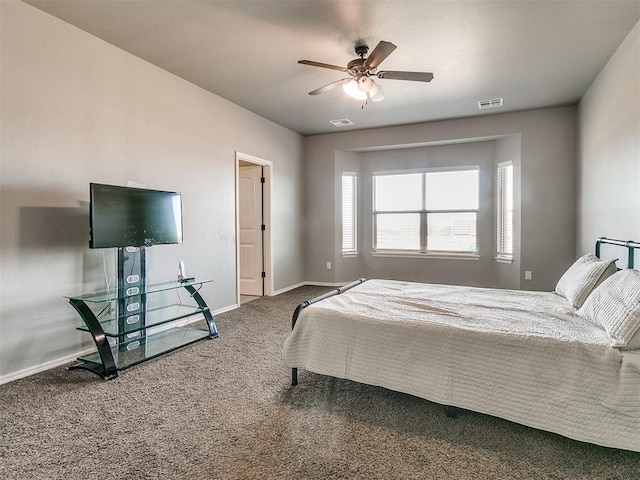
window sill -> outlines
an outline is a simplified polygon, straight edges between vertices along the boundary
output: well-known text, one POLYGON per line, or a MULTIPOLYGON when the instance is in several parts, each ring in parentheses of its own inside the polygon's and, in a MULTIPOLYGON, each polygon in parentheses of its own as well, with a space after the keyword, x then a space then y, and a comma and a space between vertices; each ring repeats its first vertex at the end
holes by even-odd
POLYGON ((512 264, 513 262, 513 257, 500 256, 496 256, 495 259, 497 263, 512 264))
POLYGON ((425 253, 418 252, 396 251, 389 250, 387 251, 375 251, 371 252, 372 257, 415 258, 444 259, 445 260, 478 260, 482 257, 476 253, 457 253, 449 252, 431 253, 433 252, 425 253))
POLYGON ((358 257, 358 253, 356 252, 354 253, 342 253, 342 258, 354 258, 358 257))

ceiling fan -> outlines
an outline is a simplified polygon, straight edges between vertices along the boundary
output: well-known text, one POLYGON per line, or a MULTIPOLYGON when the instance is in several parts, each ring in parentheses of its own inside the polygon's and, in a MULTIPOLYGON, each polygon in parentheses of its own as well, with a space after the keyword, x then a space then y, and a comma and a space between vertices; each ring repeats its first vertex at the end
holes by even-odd
POLYGON ((374 103, 384 99, 380 87, 371 77, 382 79, 430 82, 434 77, 432 73, 424 72, 390 71, 377 71, 377 67, 397 48, 392 42, 380 41, 369 56, 365 58, 369 50, 368 46, 361 44, 355 45, 355 51, 359 58, 350 61, 346 67, 342 67, 308 60, 299 60, 298 63, 306 65, 331 69, 347 73, 349 77, 343 78, 310 92, 309 95, 317 95, 342 85, 346 93, 356 99, 365 101, 370 98, 374 103))

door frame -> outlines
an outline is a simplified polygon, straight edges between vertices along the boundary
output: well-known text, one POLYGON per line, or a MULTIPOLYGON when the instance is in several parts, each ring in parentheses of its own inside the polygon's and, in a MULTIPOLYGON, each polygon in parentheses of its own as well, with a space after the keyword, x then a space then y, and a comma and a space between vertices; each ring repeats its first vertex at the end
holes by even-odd
POLYGON ((262 202, 263 214, 263 220, 265 227, 263 238, 263 262, 265 275, 264 280, 264 296, 273 296, 273 271, 271 245, 271 182, 273 175, 273 162, 237 151, 235 153, 235 212, 236 234, 236 300, 238 307, 241 303, 240 298, 240 233, 239 176, 240 162, 242 161, 263 167, 265 182, 263 185, 263 198, 262 202))

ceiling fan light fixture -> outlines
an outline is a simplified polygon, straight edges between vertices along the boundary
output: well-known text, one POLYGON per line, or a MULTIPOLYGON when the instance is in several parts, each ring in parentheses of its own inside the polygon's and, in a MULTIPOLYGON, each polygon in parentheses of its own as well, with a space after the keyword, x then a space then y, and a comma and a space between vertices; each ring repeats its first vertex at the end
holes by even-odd
POLYGON ((357 100, 367 100, 367 93, 360 90, 358 82, 354 78, 343 85, 343 89, 347 95, 357 100))
POLYGON ((369 93, 370 97, 373 102, 379 102, 385 99, 385 98, 381 91, 379 89, 375 94, 369 93))
POLYGON ((381 87, 376 83, 372 80, 371 81, 371 87, 367 93, 368 97, 374 102, 378 102, 384 100, 384 96, 381 91, 381 87))
POLYGON ((372 79, 367 76, 362 75, 357 81, 358 81, 358 86, 359 90, 366 93, 371 91, 375 84, 375 83, 372 79))

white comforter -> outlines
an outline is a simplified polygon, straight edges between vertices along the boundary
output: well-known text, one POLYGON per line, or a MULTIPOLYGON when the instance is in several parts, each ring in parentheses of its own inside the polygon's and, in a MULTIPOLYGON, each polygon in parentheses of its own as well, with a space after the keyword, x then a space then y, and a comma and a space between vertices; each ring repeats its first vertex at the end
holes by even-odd
POLYGON ((579 440, 606 446, 640 451, 640 350, 624 351, 610 346, 611 342, 604 331, 576 315, 567 300, 554 293, 503 290, 379 280, 370 281, 303 309, 295 327, 285 343, 283 357, 288 366, 383 387, 415 395, 429 400, 496 416, 579 440))

